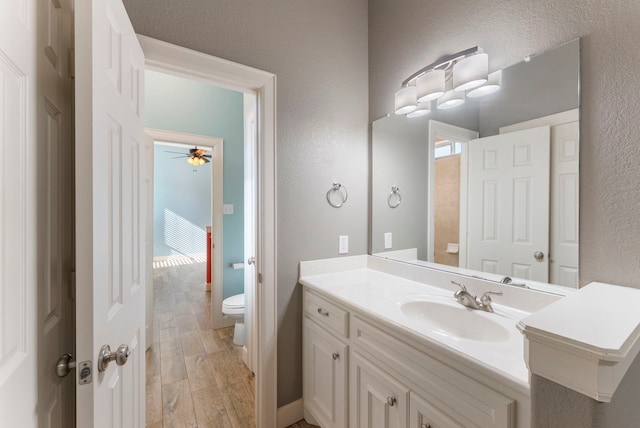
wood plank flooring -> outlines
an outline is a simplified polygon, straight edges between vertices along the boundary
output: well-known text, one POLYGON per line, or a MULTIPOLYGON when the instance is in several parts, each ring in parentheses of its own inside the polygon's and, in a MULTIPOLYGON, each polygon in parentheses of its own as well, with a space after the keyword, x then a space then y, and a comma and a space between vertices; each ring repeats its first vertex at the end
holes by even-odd
MULTIPOLYGON (((204 291, 205 263, 198 263, 165 267, 154 269, 154 335, 151 348, 147 352, 146 414, 147 428, 187 428, 191 427, 210 428, 244 428, 255 427, 254 401, 255 378, 242 361, 242 348, 232 343, 233 327, 213 330, 210 319, 211 308, 210 293, 204 291)), ((301 421, 288 428, 308 428, 313 426, 301 421)))

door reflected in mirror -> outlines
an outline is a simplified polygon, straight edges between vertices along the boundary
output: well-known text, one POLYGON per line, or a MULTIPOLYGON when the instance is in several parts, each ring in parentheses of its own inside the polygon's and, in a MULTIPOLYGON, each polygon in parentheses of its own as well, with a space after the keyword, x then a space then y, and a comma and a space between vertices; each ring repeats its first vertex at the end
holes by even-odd
POLYGON ((425 117, 415 118, 393 115, 374 121, 372 136, 372 221, 371 254, 500 281, 508 277, 514 282, 534 286, 538 282, 578 287, 578 277, 579 39, 503 70, 501 90, 485 97, 469 99, 461 108, 447 111, 434 109, 425 117), (392 210, 388 204, 389 188, 402 188, 402 204, 392 210))

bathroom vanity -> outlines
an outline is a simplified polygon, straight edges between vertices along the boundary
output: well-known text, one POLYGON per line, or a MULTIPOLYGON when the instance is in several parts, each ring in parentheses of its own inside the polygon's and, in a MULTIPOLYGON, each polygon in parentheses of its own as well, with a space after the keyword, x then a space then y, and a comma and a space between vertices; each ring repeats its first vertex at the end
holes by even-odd
MULTIPOLYGON (((614 368, 609 361, 599 367, 588 334, 583 334, 581 347, 571 338, 571 326, 556 330, 543 320, 554 320, 554 306, 584 304, 579 291, 550 286, 543 290, 531 290, 370 256, 357 256, 300 263, 300 281, 303 286, 303 355, 305 420, 323 427, 371 426, 382 427, 529 427, 531 423, 531 399, 527 361, 536 362, 537 367, 554 367, 558 378, 565 376, 566 386, 577 380, 589 383, 592 376, 599 377, 602 385, 618 385, 609 378, 626 371, 622 359, 629 363, 637 353, 629 343, 636 343, 639 318, 620 320, 629 326, 616 340, 627 343, 627 347, 616 355, 618 366, 614 368), (460 288, 450 281, 462 282, 472 295, 481 295, 487 291, 503 292, 502 296, 494 296, 493 313, 468 308, 457 302, 453 294, 460 288), (593 366, 577 365, 579 349, 583 349, 583 363, 593 366), (522 333, 531 334, 531 342, 522 333), (531 346, 537 350, 533 359, 531 346)), ((618 291, 623 287, 606 286, 618 291)), ((638 293, 626 288, 624 292, 638 293)))

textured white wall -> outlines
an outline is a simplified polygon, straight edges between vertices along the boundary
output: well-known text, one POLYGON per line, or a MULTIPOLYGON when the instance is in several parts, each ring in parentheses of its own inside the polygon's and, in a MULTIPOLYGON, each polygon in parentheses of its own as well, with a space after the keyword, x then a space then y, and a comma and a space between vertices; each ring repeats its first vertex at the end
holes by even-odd
MULTIPOLYGON (((370 119, 378 118, 392 110, 393 95, 403 80, 418 69, 443 55, 479 44, 490 54, 490 67, 497 69, 518 62, 526 55, 544 51, 577 37, 582 37, 581 71, 582 103, 581 107, 580 278, 581 285, 596 280, 640 288, 640 112, 640 2, 636 0, 549 0, 541 1, 519 0, 489 0, 479 1, 457 0, 369 0, 369 55, 370 119)), ((637 404, 628 406, 624 392, 609 405, 602 405, 537 377, 533 381, 534 426, 637 426, 640 415, 637 404)), ((640 384, 640 370, 630 370, 631 375, 627 382, 636 385, 640 384)))
POLYGON ((238 0, 223 2, 204 0, 177 1, 173 0, 124 0, 136 32, 277 74, 278 262, 278 402, 281 406, 302 397, 301 342, 301 294, 297 285, 298 261, 338 256, 338 235, 349 234, 350 254, 363 254, 367 252, 368 184, 367 0, 238 0), (330 208, 324 196, 335 178, 349 190, 349 201, 340 209, 330 208))

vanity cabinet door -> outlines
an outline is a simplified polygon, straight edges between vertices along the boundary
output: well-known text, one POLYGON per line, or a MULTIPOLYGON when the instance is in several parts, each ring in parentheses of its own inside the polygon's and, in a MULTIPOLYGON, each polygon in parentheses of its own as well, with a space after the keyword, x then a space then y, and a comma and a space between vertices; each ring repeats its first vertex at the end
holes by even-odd
POLYGON ((351 415, 351 426, 359 428, 408 428, 409 389, 397 381, 388 374, 361 356, 356 352, 352 353, 350 372, 351 376, 350 383, 350 400, 352 404, 351 415))
POLYGON ((410 427, 413 428, 465 428, 447 415, 428 402, 419 397, 412 391, 410 399, 410 427))
POLYGON ((316 420, 318 424, 324 428, 334 427, 336 428, 347 427, 347 388, 348 346, 309 319, 304 318, 304 402, 307 409, 316 420))

